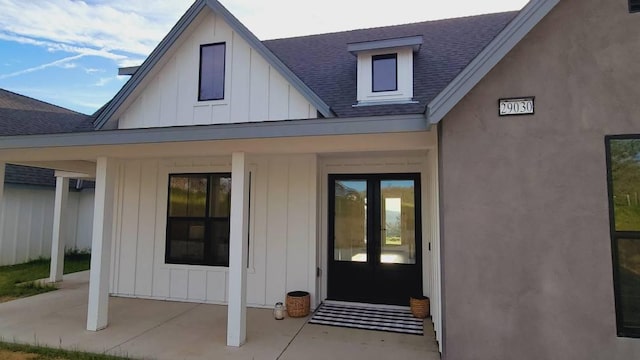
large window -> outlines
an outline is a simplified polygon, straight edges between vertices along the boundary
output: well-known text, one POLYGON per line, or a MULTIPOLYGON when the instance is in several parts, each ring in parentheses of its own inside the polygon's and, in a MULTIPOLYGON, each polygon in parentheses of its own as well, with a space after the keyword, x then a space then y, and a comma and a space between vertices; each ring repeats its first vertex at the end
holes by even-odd
POLYGON ((398 89, 397 84, 397 54, 376 55, 372 57, 372 92, 396 91, 398 89))
POLYGON ((614 285, 616 308, 617 331, 619 336, 634 337, 640 337, 640 135, 634 136, 611 136, 606 138, 610 213, 614 285))
POLYGON ((229 262, 230 205, 231 189, 231 173, 216 173, 214 174, 175 174, 169 175, 169 185, 167 231, 167 242, 165 258, 166 263, 219 266, 228 266, 229 262))
POLYGON ((200 50, 200 64, 199 87, 199 101, 214 100, 219 100, 224 99, 225 65, 225 43, 217 43, 215 44, 201 45, 200 50))

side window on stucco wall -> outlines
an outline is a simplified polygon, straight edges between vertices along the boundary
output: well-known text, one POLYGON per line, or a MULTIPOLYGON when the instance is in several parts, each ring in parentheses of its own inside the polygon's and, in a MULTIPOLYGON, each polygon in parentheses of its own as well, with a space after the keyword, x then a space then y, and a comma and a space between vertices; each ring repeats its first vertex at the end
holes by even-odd
POLYGON ((611 136, 606 138, 608 186, 610 211, 612 253, 616 310, 617 330, 619 336, 630 337, 640 337, 640 135, 635 136, 611 136))

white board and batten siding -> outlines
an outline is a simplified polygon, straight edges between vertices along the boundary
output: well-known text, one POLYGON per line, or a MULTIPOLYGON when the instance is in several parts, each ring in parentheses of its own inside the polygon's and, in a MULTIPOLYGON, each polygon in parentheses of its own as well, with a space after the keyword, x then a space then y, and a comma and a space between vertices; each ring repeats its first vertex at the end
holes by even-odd
MULTIPOLYGON (((51 251, 55 189, 44 187, 5 184, 4 197, 1 205, 3 209, 0 221, 0 266, 17 264, 42 257, 46 258, 50 257, 51 251)), ((93 190, 84 190, 80 192, 71 191, 69 194, 68 207, 66 214, 66 234, 65 249, 87 250, 91 249, 91 233, 93 213, 93 190)))
MULTIPOLYGON (((228 269, 223 267, 165 264, 168 176, 172 173, 206 173, 231 171, 230 157, 175 160, 133 160, 120 162, 117 184, 116 213, 116 229, 113 246, 111 292, 118 296, 209 303, 226 303, 228 296, 228 269)), ((317 164, 315 155, 249 157, 251 177, 251 198, 249 240, 249 266, 247 278, 247 302, 252 307, 272 307, 276 302, 283 301, 287 292, 296 290, 309 291, 315 299, 316 233, 316 198, 317 164)))
POLYGON ((219 16, 209 9, 205 9, 192 25, 194 31, 186 32, 167 53, 163 62, 159 62, 134 94, 135 98, 119 116, 119 128, 142 128, 168 126, 236 123, 277 120, 317 118, 317 110, 272 66, 219 16), (216 43, 226 43, 224 99, 212 101, 198 101, 200 45, 216 43))

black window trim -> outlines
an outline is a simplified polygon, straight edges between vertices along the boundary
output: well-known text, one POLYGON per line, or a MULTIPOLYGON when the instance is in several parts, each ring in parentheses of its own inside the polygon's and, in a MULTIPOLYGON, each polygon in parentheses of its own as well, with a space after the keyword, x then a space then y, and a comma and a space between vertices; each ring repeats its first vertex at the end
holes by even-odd
POLYGON ((609 211, 609 220, 613 277, 617 337, 640 338, 640 328, 632 328, 624 327, 622 308, 621 290, 619 278, 618 265, 618 240, 623 239, 638 239, 640 242, 640 231, 616 231, 615 226, 615 219, 613 195, 613 180, 611 170, 611 140, 640 140, 640 134, 627 134, 623 135, 605 135, 606 172, 607 180, 607 191, 609 211))
POLYGON ((199 52, 199 61, 198 90, 198 101, 215 101, 224 100, 225 96, 226 74, 226 42, 217 42, 215 43, 201 44, 199 52), (223 66, 222 89, 222 97, 218 98, 203 98, 201 93, 202 85, 202 54, 203 48, 213 46, 217 46, 222 44, 223 48, 223 57, 224 61, 223 66))
POLYGON ((388 53, 384 54, 372 55, 371 60, 371 89, 372 93, 380 93, 398 91, 398 53, 388 53), (375 74, 374 69, 374 62, 377 60, 383 60, 385 59, 395 59, 395 85, 394 89, 390 90, 375 90, 374 83, 375 74))
MULTIPOLYGON (((171 176, 205 176, 209 179, 215 175, 232 177, 231 172, 195 172, 191 173, 187 172, 185 173, 169 173, 167 177, 167 197, 166 218, 165 241, 165 265, 178 265, 201 266, 228 268, 229 259, 227 259, 227 265, 211 264, 207 263, 206 258, 203 263, 195 263, 191 261, 184 261, 172 259, 170 256, 170 238, 169 234, 171 224, 170 220, 174 218, 186 221, 198 220, 199 221, 203 219, 203 217, 169 217, 170 205, 171 176)), ((205 239, 209 239, 210 231, 209 226, 206 225, 207 221, 221 221, 227 219, 230 225, 231 215, 230 213, 228 217, 213 217, 205 216, 205 235, 205 239)), ((207 188, 207 199, 205 207, 205 214, 209 215, 210 205, 210 185, 208 181, 207 188)), ((204 253, 207 254, 211 244, 205 241, 204 246, 204 253)), ((230 234, 227 235, 230 239, 230 234)))
POLYGON ((629 0, 628 2, 629 8, 629 12, 631 13, 635 13, 640 12, 640 0, 629 0))

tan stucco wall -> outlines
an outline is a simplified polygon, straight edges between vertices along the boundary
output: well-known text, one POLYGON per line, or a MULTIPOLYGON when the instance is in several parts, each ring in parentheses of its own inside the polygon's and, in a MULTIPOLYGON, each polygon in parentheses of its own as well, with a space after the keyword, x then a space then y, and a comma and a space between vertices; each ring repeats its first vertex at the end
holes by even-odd
POLYGON ((640 133, 640 14, 628 14, 627 0, 561 0, 559 5, 443 119, 441 138, 445 324, 445 359, 640 359, 640 339, 617 338, 616 333, 607 193, 604 138, 605 134, 640 133), (498 98, 536 96, 536 115, 498 118, 498 98))

